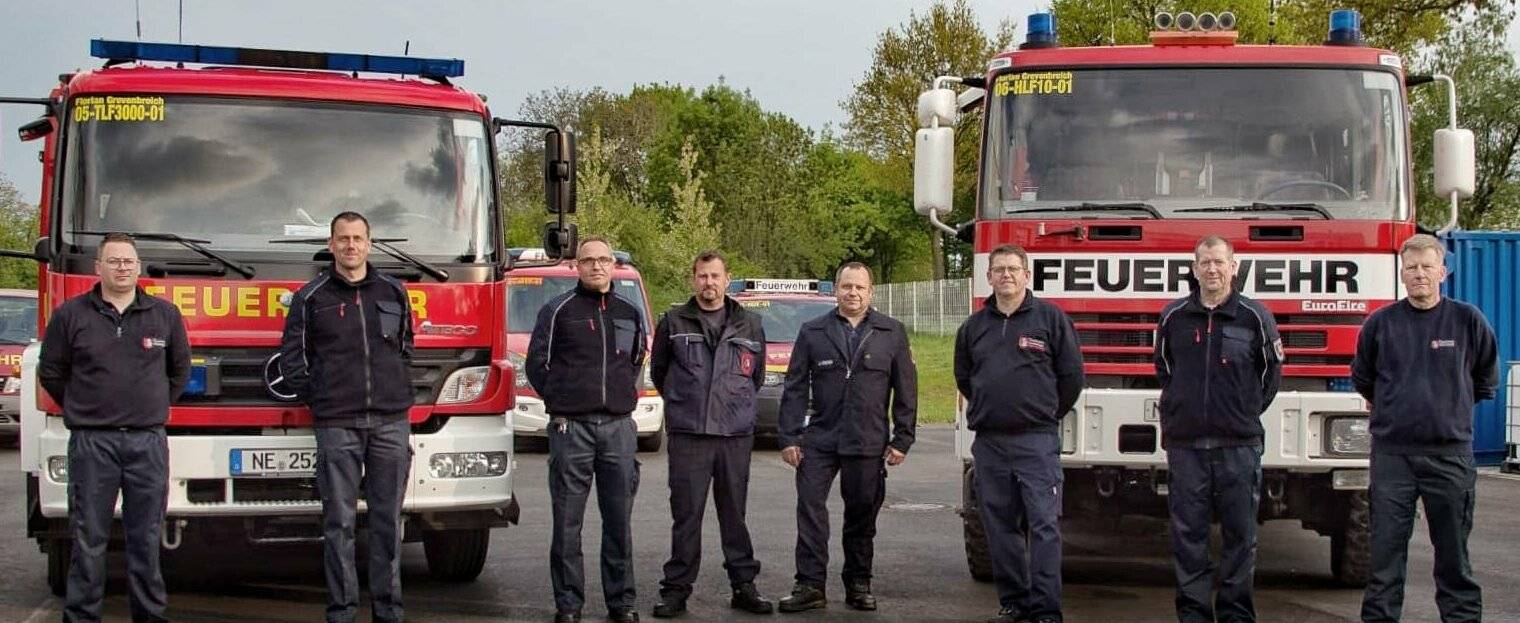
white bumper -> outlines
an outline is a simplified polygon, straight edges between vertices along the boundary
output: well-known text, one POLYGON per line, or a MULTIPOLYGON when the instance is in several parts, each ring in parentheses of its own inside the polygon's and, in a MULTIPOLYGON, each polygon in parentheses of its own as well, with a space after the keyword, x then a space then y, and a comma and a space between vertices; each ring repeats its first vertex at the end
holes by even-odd
MULTIPOLYGON (((264 436, 211 436, 173 435, 169 437, 169 480, 168 515, 186 517, 300 515, 320 514, 321 506, 319 500, 236 502, 236 484, 231 481, 230 459, 233 449, 315 448, 315 439, 309 429, 271 430, 264 436), (188 480, 221 479, 229 489, 223 502, 193 502, 188 498, 188 480)), ((437 453, 475 451, 512 451, 512 433, 504 417, 453 417, 437 433, 411 435, 411 444, 414 454, 403 511, 410 513, 496 509, 507 507, 513 498, 512 475, 516 463, 509 460, 507 474, 494 477, 433 479, 428 467, 432 456, 437 453)), ((26 470, 38 474, 40 506, 43 517, 58 518, 67 517, 67 483, 53 480, 46 467, 49 457, 66 456, 69 433, 59 417, 49 417, 35 443, 37 462, 26 470)), ((259 478, 239 478, 244 482, 259 478)))
MULTIPOLYGON (((1062 422, 1062 465, 1067 468, 1119 467, 1135 469, 1166 468, 1166 454, 1160 446, 1160 423, 1153 414, 1160 390, 1086 389, 1072 412, 1062 422), (1132 438, 1145 436, 1147 427, 1151 428, 1156 440, 1153 448, 1140 444, 1142 450, 1120 447, 1121 429, 1132 438)), ((1324 434, 1327 415, 1367 414, 1365 401, 1355 393, 1329 392, 1280 392, 1262 417, 1265 434, 1262 464, 1264 469, 1284 469, 1295 472, 1320 473, 1342 468, 1367 469, 1367 457, 1335 457, 1326 452, 1324 434)), ((964 413, 957 413, 957 452, 963 460, 971 460, 970 446, 975 434, 964 427, 964 413)))
MULTIPOLYGON (((527 437, 545 437, 549 419, 543 401, 539 398, 518 396, 516 400, 516 407, 511 413, 512 427, 514 434, 527 437)), ((662 429, 664 416, 664 405, 662 397, 640 397, 631 417, 632 417, 640 434, 656 433, 662 429)))

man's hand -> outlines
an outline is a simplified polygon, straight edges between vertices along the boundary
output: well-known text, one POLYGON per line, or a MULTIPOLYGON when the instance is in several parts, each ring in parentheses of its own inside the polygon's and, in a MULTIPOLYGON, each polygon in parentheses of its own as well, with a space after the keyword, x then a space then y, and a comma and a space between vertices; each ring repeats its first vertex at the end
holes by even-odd
POLYGON ((905 461, 906 454, 888 446, 883 456, 888 466, 895 466, 899 465, 905 461))
POLYGON ((798 467, 803 457, 802 449, 798 446, 790 446, 782 449, 781 454, 783 461, 794 468, 798 467))

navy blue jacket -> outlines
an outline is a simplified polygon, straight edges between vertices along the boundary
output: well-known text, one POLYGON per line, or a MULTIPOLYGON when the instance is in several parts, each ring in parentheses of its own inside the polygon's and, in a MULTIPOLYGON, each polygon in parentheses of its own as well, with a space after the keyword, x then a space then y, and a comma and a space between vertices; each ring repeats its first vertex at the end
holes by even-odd
POLYGON ((529 383, 544 400, 547 412, 552 416, 614 415, 627 416, 637 405, 637 387, 645 356, 645 324, 638 306, 614 292, 596 292, 577 283, 576 287, 549 301, 540 311, 532 333, 524 367, 529 383))
POLYGON ((310 408, 316 427, 361 427, 405 418, 415 398, 409 372, 414 347, 413 318, 406 289, 400 281, 368 265, 365 277, 352 284, 329 267, 293 294, 284 329, 278 364, 284 387, 310 408))
POLYGON ((1473 406, 1478 401, 1494 398, 1498 384, 1497 347, 1493 331, 1479 310, 1465 303, 1445 298, 1430 310, 1418 310, 1405 299, 1374 312, 1363 325, 1352 365, 1353 384, 1371 406, 1370 424, 1374 452, 1394 454, 1471 454, 1473 406))
POLYGON ((651 356, 651 378, 664 399, 666 428, 671 433, 725 436, 753 435, 756 417, 756 393, 763 382, 766 340, 761 319, 731 298, 725 297, 725 322, 716 349, 708 345, 701 321, 701 310, 694 298, 664 314, 656 327, 651 356))
POLYGON ((1162 392, 1159 405, 1164 447, 1218 447, 1262 444, 1264 432, 1260 418, 1275 397, 1281 381, 1282 345, 1273 314, 1258 302, 1236 292, 1212 310, 1204 306, 1196 289, 1192 294, 1168 304, 1161 313, 1154 350, 1154 364, 1162 392))
POLYGON ((966 415, 968 427, 973 431, 999 433, 1056 432, 1060 421, 1077 402, 1084 380, 1083 361, 1076 331, 1068 316, 1059 308, 1026 292, 1024 300, 1011 316, 997 310, 995 295, 987 298, 983 308, 970 316, 961 326, 956 337, 954 372, 958 389, 969 401, 966 415))
POLYGON ((140 287, 132 304, 120 313, 102 298, 98 284, 89 292, 63 303, 49 318, 38 366, 39 381, 53 399, 63 407, 64 423, 69 428, 150 428, 165 425, 171 403, 179 398, 188 383, 190 370, 190 347, 180 311, 167 301, 148 295, 140 287))
POLYGON ((800 444, 803 448, 846 456, 882 457, 887 445, 907 454, 915 439, 917 401, 916 368, 909 345, 907 333, 901 322, 872 309, 861 322, 856 353, 847 352, 843 324, 837 308, 804 324, 799 331, 789 363, 779 416, 780 444, 783 448, 800 444), (811 406, 812 417, 805 418, 811 406))

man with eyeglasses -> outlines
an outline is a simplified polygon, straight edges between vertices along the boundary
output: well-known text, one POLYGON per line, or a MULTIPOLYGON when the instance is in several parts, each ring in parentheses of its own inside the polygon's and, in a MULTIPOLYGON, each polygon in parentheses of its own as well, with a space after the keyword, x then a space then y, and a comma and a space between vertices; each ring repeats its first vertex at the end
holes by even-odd
POLYGON ((969 402, 966 411, 967 427, 976 434, 972 447, 975 491, 989 546, 1001 609, 991 623, 1060 623, 1061 619, 1061 536, 1059 522, 1063 476, 1059 462, 1061 420, 1076 403, 1084 380, 1083 363, 1076 331, 1067 314, 1052 303, 1036 298, 1029 290, 1028 255, 1018 245, 1003 245, 990 252, 987 279, 994 292, 961 326, 956 336, 954 370, 958 390, 969 402))
POLYGON ((1496 336, 1483 315, 1476 307, 1441 296, 1440 287, 1446 276, 1445 247, 1436 237, 1419 233, 1400 247, 1400 276, 1407 298, 1374 312, 1363 325, 1352 365, 1352 382, 1371 407, 1372 450, 1370 476, 1371 560, 1361 613, 1363 622, 1388 622, 1401 620, 1408 545, 1416 515, 1416 500, 1423 501, 1434 556, 1435 598, 1442 622, 1473 622, 1482 620, 1482 595, 1469 562, 1467 543, 1474 517, 1476 477, 1472 444, 1474 403, 1494 398, 1499 383, 1496 336))
POLYGON ((118 492, 121 498, 131 616, 134 621, 164 621, 167 596, 159 565, 160 540, 167 502, 168 450, 165 428, 170 405, 180 397, 188 382, 190 370, 189 342, 179 309, 168 302, 151 296, 138 287, 140 265, 134 240, 125 234, 107 234, 98 245, 95 267, 101 281, 88 292, 63 303, 49 318, 38 368, 40 384, 63 409, 64 422, 70 433, 68 448, 68 492, 73 548, 67 580, 64 621, 100 621, 106 583, 105 562, 118 492))
POLYGON ((317 449, 316 482, 322 505, 324 573, 329 594, 326 618, 331 623, 352 622, 358 613, 360 594, 355 555, 356 505, 362 488, 365 502, 368 539, 368 581, 373 621, 400 622, 404 616, 400 578, 401 514, 412 459, 409 412, 414 400, 410 371, 414 342, 410 301, 403 283, 368 264, 372 243, 368 219, 355 212, 341 212, 331 220, 328 247, 334 262, 292 295, 277 364, 287 386, 311 411, 317 449))
POLYGON ((1206 236, 1196 243, 1192 270, 1193 292, 1164 306, 1157 329, 1154 364, 1161 391, 1158 406, 1162 436, 1168 464, 1168 502, 1176 584, 1175 610, 1180 622, 1255 621, 1253 590, 1264 430, 1261 418, 1278 392, 1283 356, 1282 345, 1273 315, 1262 304, 1233 289, 1238 266, 1231 243, 1218 236, 1206 236), (1221 555, 1217 593, 1209 548, 1211 523, 1220 523, 1221 555))
POLYGON ((549 301, 540 311, 532 334, 524 367, 529 383, 544 400, 548 415, 549 463, 548 477, 553 522, 549 563, 558 623, 578 623, 585 600, 581 537, 585 508, 591 485, 595 482, 602 523, 601 574, 604 601, 611 620, 618 623, 638 622, 632 557, 631 514, 638 483, 637 432, 631 414, 637 404, 637 386, 646 350, 645 323, 637 306, 613 291, 611 277, 615 262, 609 242, 598 235, 581 239, 576 252, 577 286, 549 301))

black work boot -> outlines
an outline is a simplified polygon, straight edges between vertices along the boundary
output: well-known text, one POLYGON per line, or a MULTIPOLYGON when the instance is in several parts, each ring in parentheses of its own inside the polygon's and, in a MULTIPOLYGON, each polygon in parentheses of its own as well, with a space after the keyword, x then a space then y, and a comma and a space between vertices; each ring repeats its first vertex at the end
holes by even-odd
POLYGON ((870 580, 857 580, 846 581, 846 606, 857 610, 868 611, 873 611, 877 609, 877 603, 871 591, 870 580))
POLYGON ((747 582, 734 587, 731 603, 731 608, 748 612, 754 614, 771 614, 774 609, 773 603, 763 598, 759 593, 753 582, 747 582))
POLYGON ((653 615, 656 618, 673 618, 685 614, 687 610, 687 595, 679 593, 662 593, 659 601, 654 608, 653 615))
POLYGON ((1002 608, 994 618, 988 620, 987 623, 1028 623, 1028 618, 1023 616, 1018 610, 1011 608, 1002 608))
POLYGON ((611 609, 608 614, 609 620, 613 623, 638 623, 639 616, 636 610, 632 608, 624 608, 622 609, 611 609))
POLYGON ((779 611, 786 613, 801 612, 812 609, 825 608, 827 603, 825 592, 820 588, 799 583, 794 585, 791 595, 780 600, 779 605, 779 611))
POLYGON ((580 623, 581 619, 581 613, 577 610, 568 610, 566 611, 558 611, 556 614, 554 619, 555 623, 580 623))

